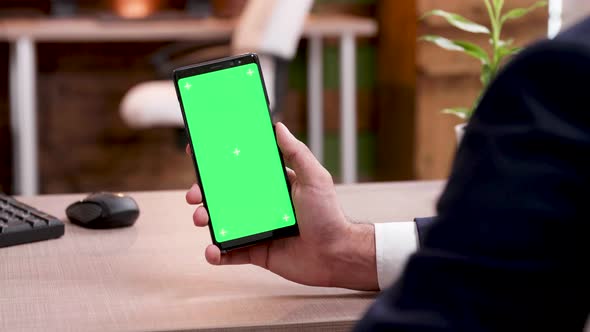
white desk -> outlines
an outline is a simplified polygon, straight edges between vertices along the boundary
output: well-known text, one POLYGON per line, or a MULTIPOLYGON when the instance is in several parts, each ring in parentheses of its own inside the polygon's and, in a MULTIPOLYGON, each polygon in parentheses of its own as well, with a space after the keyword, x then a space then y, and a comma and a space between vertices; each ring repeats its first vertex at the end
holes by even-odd
MULTIPOLYGON (((204 41, 209 39, 230 38, 235 21, 210 18, 199 20, 142 21, 137 22, 107 21, 88 19, 13 19, 0 22, 0 39, 11 42, 10 61, 10 109, 14 156, 14 191, 19 194, 32 195, 39 192, 39 180, 36 112, 37 108, 36 75, 36 42, 113 42, 136 41, 204 41)), ((308 59, 308 118, 309 144, 311 149, 321 162, 323 158, 323 118, 322 39, 326 37, 337 37, 340 41, 340 84, 341 122, 340 126, 342 183, 354 183, 357 178, 356 105, 356 38, 374 36, 377 31, 377 24, 373 19, 347 16, 316 16, 308 19, 304 28, 304 36, 310 40, 308 59)))

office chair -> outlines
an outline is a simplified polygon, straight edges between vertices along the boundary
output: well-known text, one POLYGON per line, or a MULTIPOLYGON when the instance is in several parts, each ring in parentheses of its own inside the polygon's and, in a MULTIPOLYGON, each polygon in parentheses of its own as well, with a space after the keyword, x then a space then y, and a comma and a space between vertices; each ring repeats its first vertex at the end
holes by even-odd
POLYGON ((288 67, 290 60, 294 57, 304 24, 314 0, 249 0, 240 17, 230 40, 220 40, 205 44, 173 44, 165 47, 154 54, 152 61, 161 79, 138 84, 127 92, 120 105, 120 113, 126 123, 133 128, 168 127, 185 127, 173 84, 169 79, 174 68, 230 55, 251 52, 258 53, 271 105, 273 115, 278 114, 282 108, 288 85, 288 67))

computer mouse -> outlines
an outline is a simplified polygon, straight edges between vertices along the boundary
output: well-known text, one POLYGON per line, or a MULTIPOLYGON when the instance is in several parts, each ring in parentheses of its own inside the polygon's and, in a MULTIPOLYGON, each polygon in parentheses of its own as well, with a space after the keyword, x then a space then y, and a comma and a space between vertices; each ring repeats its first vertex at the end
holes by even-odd
POLYGON ((127 195, 119 193, 100 192, 91 194, 84 199, 74 203, 67 207, 66 214, 71 222, 86 228, 101 229, 124 227, 133 225, 139 216, 139 208, 134 199, 127 195))

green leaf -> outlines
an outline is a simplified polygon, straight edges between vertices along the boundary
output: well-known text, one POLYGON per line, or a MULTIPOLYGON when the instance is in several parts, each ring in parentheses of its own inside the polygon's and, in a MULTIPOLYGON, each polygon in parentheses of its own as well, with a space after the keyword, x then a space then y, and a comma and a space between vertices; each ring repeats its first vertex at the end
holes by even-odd
POLYGON ((469 42, 456 40, 455 41, 451 41, 455 43, 455 44, 464 48, 464 52, 469 55, 479 60, 484 64, 488 64, 490 61, 487 53, 480 47, 479 46, 469 42))
POLYGON ((506 48, 501 48, 499 53, 501 57, 503 57, 509 55, 514 55, 520 52, 525 48, 522 47, 510 47, 506 48))
POLYGON ((492 28, 492 30, 495 30, 497 22, 496 15, 495 17, 495 12, 491 3, 490 0, 484 0, 484 3, 486 7, 491 24, 492 28))
POLYGON ((440 111, 444 114, 451 114, 456 116, 462 119, 468 119, 469 116, 471 112, 471 110, 465 107, 457 107, 453 108, 447 108, 440 111))
POLYGON ((420 38, 420 40, 431 42, 444 49, 452 51, 458 51, 463 52, 479 60, 484 64, 489 64, 489 58, 487 53, 479 46, 469 42, 457 40, 450 40, 446 38, 440 36, 430 35, 425 35, 420 38))
POLYGON ((431 16, 437 16, 442 17, 446 19, 448 23, 462 30, 474 33, 484 33, 489 34, 490 32, 488 28, 484 26, 467 19, 464 17, 457 14, 451 13, 442 10, 433 10, 423 15, 421 19, 431 16))
POLYGON ((501 11, 502 7, 503 9, 504 4, 504 0, 495 0, 493 1, 494 5, 498 11, 501 11))
POLYGON ((456 45, 450 40, 446 38, 440 36, 432 35, 426 35, 419 38, 421 39, 419 40, 431 42, 444 49, 452 51, 464 51, 464 50, 461 46, 456 45))
POLYGON ((501 21, 502 24, 509 20, 517 19, 540 7, 544 7, 547 5, 547 1, 538 1, 538 2, 529 7, 525 8, 517 8, 509 11, 509 12, 502 16, 501 21))
POLYGON ((485 64, 482 66, 482 70, 480 78, 481 82, 484 87, 487 87, 491 80, 493 73, 492 74, 492 69, 490 65, 485 64))
POLYGON ((520 52, 523 48, 519 47, 509 47, 501 46, 503 47, 499 47, 497 51, 498 53, 498 62, 500 62, 507 56, 511 56, 516 54, 520 52))
POLYGON ((504 5, 504 0, 493 0, 493 4, 495 8, 496 17, 499 17, 501 12, 504 5))

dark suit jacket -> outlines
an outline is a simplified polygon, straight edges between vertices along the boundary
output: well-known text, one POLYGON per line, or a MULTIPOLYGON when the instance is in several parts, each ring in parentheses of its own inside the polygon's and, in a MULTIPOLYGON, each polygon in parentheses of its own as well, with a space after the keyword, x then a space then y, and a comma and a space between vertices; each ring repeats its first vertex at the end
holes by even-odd
POLYGON ((421 247, 408 261, 403 274, 395 285, 381 294, 357 327, 357 331, 582 331, 590 309, 590 23, 589 19, 551 41, 543 41, 525 50, 510 63, 489 87, 467 127, 463 141, 458 150, 447 186, 437 205, 438 215, 436 222, 417 221, 421 247))

